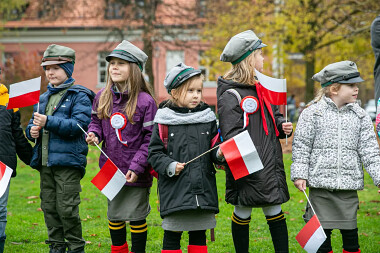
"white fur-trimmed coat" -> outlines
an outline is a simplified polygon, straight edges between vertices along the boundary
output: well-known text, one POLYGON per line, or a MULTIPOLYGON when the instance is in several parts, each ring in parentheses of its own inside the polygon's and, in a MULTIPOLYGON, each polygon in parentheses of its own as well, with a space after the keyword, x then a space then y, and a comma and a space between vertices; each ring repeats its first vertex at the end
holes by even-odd
POLYGON ((329 189, 352 190, 359 190, 364 188, 364 175, 363 166, 372 178, 376 186, 380 184, 380 155, 379 146, 377 142, 373 124, 368 114, 356 103, 350 103, 339 109, 330 98, 324 97, 319 101, 312 104, 302 112, 297 124, 293 142, 292 151, 291 180, 302 179, 307 180, 308 187, 329 189))

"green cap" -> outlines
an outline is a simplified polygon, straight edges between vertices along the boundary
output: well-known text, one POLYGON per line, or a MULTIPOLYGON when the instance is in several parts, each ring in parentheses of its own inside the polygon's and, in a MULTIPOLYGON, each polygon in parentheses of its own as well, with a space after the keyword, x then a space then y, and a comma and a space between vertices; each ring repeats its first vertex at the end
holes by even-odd
POLYGON ((60 64, 68 62, 71 62, 73 65, 75 62, 75 51, 72 49, 68 47, 63 46, 54 44, 52 44, 48 46, 48 47, 45 51, 42 60, 41 66, 60 64))

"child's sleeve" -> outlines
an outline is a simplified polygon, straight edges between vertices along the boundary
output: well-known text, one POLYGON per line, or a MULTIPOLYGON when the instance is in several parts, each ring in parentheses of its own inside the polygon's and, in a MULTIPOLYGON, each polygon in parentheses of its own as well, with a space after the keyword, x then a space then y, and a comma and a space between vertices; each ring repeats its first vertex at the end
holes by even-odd
POLYGON ((218 99, 218 105, 219 123, 223 139, 225 141, 244 131, 243 126, 243 116, 242 118, 243 113, 241 109, 238 101, 236 97, 232 94, 228 92, 224 92, 218 99))
POLYGON ((310 109, 305 109, 301 115, 298 121, 295 132, 292 147, 292 160, 293 162, 291 166, 291 180, 294 181, 297 179, 303 179, 308 180, 310 157, 314 141, 315 135, 315 130, 313 121, 314 117, 313 113, 310 109))
POLYGON ((15 142, 16 152, 18 156, 25 164, 29 165, 32 157, 32 148, 30 144, 25 137, 23 130, 21 127, 20 120, 20 113, 21 112, 17 111, 13 113, 13 114, 11 126, 12 128, 12 134, 15 142))
POLYGON ((76 137, 84 134, 82 131, 77 125, 78 124, 86 131, 90 122, 91 116, 91 111, 92 105, 91 100, 86 93, 82 92, 78 92, 77 96, 75 97, 72 105, 70 118, 65 118, 51 115, 47 116, 47 120, 46 124, 44 128, 48 130, 61 137, 70 138, 76 137))
POLYGON ((166 153, 167 151, 159 135, 159 129, 158 124, 154 124, 154 126, 148 149, 148 161, 149 163, 156 172, 161 175, 167 175, 167 171, 170 169, 169 166, 174 163, 176 163, 176 161, 169 157, 166 153))
POLYGON ((136 173, 138 175, 143 174, 148 166, 148 147, 151 139, 154 123, 154 118, 157 111, 157 107, 155 102, 153 98, 149 96, 149 101, 148 105, 145 109, 144 113, 142 130, 144 138, 140 147, 135 154, 131 162, 129 169, 136 173))
POLYGON ((98 137, 99 143, 103 141, 104 138, 102 128, 102 121, 99 119, 97 114, 98 110, 98 100, 101 93, 100 91, 96 96, 93 102, 91 114, 91 121, 88 127, 88 132, 92 132, 98 137))
POLYGON ((358 142, 358 152, 361 159, 362 164, 373 180, 375 185, 378 186, 380 183, 380 151, 375 132, 374 131, 373 124, 369 115, 365 115, 365 116, 361 121, 360 138, 358 142))
POLYGON ((376 130, 379 137, 380 137, 380 97, 377 103, 376 120, 376 130))
MULTIPOLYGON (((34 111, 35 113, 37 109, 37 105, 36 103, 33 107, 33 111, 31 119, 29 121, 27 126, 25 130, 25 134, 28 139, 33 142, 36 140, 30 135, 30 130, 32 126, 36 126, 33 124, 34 118, 34 111)), ((40 99, 41 101, 41 98, 40 99)))

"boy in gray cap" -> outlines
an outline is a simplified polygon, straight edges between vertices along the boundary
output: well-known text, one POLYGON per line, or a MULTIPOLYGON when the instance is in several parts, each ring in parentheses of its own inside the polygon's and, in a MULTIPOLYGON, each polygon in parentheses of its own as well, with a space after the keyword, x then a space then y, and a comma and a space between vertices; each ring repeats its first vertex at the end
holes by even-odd
POLYGON ((250 174, 236 181, 228 167, 226 167, 226 201, 235 206, 231 219, 231 229, 236 253, 249 253, 249 229, 252 209, 261 208, 267 220, 275 252, 288 252, 288 234, 286 220, 281 205, 289 200, 289 196, 284 169, 284 165, 281 157, 282 151, 279 139, 292 135, 292 124, 286 121, 276 106, 270 104, 262 94, 260 89, 261 85, 257 80, 255 70, 262 71, 264 59, 262 55, 262 48, 266 47, 253 31, 249 30, 233 36, 225 47, 220 57, 221 61, 231 62, 232 66, 230 70, 218 79, 217 97, 220 128, 223 139, 228 140, 246 129, 255 145, 260 145, 258 152, 264 167, 260 172, 250 174), (244 101, 250 101, 255 104, 256 111, 251 111, 244 106, 244 101))
MULTIPOLYGON (((356 102, 359 89, 357 84, 363 82, 355 63, 351 61, 341 61, 327 66, 313 76, 313 80, 320 82, 322 87, 315 99, 303 111, 299 118, 293 142, 292 152, 291 179, 300 191, 305 191, 307 185, 309 189, 309 198, 327 237, 325 241, 320 247, 318 251, 323 253, 332 252, 331 241, 331 233, 333 229, 339 229, 342 235, 344 253, 359 253, 357 218, 357 212, 359 205, 357 190, 364 189, 364 177, 363 166, 373 179, 375 185, 380 187, 380 152, 370 116, 356 102)), ((314 214, 308 202, 304 216, 306 222, 310 220, 314 214)))
POLYGON ((85 241, 82 236, 82 230, 79 210, 81 186, 80 181, 84 175, 87 162, 86 157, 88 149, 84 134, 77 124, 86 130, 90 121, 92 101, 95 95, 92 91, 80 85, 74 85, 75 79, 72 78, 75 60, 75 51, 67 47, 53 44, 48 46, 44 53, 41 65, 45 71, 46 77, 49 82, 46 92, 40 96, 39 107, 34 105, 34 113, 26 129, 26 137, 37 144, 33 147, 33 155, 30 166, 40 172, 40 189, 41 207, 43 211, 48 234, 46 242, 50 248, 50 253, 58 253, 69 252, 84 253, 85 241))

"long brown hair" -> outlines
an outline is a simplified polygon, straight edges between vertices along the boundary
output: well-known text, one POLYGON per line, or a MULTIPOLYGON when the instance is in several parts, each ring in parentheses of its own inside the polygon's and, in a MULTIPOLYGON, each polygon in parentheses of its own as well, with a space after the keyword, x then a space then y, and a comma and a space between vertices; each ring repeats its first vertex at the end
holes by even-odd
POLYGON ((227 80, 231 80, 235 82, 244 84, 253 85, 256 83, 255 74, 256 76, 255 69, 255 63, 254 58, 255 58, 257 54, 261 52, 261 49, 257 49, 259 50, 256 50, 247 57, 242 61, 234 65, 232 65, 232 68, 222 77, 227 80))
MULTIPOLYGON (((126 89, 129 97, 127 103, 125 104, 123 112, 127 115, 128 121, 134 125, 133 116, 136 110, 137 103, 139 92, 143 91, 151 95, 154 100, 152 86, 145 80, 141 71, 137 64, 131 62, 127 62, 129 65, 129 75, 127 80, 125 80, 126 89)), ((111 89, 114 84, 110 76, 109 70, 110 68, 110 64, 108 64, 107 71, 107 82, 105 88, 100 96, 97 109, 97 114, 100 119, 110 118, 112 111, 113 98, 111 89)))

